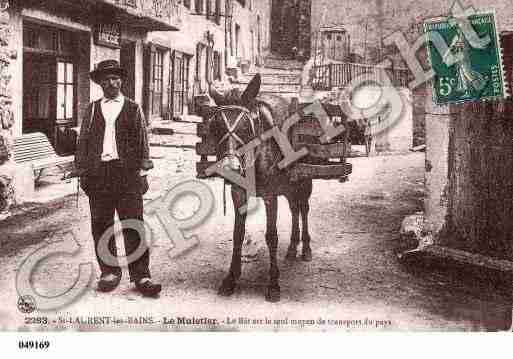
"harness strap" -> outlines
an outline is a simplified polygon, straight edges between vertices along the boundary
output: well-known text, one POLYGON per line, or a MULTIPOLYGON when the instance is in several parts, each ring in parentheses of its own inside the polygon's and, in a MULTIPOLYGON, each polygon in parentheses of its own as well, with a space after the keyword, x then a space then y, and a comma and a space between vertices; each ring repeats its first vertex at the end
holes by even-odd
POLYGON ((245 144, 235 132, 236 129, 243 118, 247 116, 245 112, 241 112, 235 121, 233 125, 230 126, 229 122, 224 112, 225 111, 220 111, 222 119, 223 119, 228 130, 228 132, 223 136, 219 142, 220 145, 224 141, 231 136, 235 138, 239 143, 243 145, 245 144))

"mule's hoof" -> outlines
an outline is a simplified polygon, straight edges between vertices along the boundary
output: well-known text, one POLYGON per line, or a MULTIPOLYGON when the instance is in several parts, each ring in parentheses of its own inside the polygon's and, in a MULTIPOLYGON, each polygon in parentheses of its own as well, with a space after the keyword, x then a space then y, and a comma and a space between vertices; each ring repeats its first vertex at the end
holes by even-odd
POLYGON ((286 254, 285 259, 289 261, 294 261, 296 260, 297 252, 296 250, 291 250, 289 249, 286 254))
POLYGON ((270 286, 267 288, 266 297, 266 301, 274 303, 279 302, 281 298, 280 293, 280 287, 278 286, 270 286))
POLYGON ((306 262, 308 262, 312 261, 312 254, 311 250, 306 250, 302 252, 302 260, 306 262))
POLYGON ((226 279, 224 280, 223 280, 222 284, 218 290, 218 295, 223 296, 230 296, 234 293, 236 286, 236 282, 230 279, 226 279))

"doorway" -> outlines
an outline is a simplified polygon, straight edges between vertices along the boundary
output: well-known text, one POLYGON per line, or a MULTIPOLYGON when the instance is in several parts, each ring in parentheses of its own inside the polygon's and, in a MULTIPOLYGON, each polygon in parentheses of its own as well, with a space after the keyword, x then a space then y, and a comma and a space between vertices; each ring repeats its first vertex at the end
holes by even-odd
POLYGON ((53 145, 58 154, 67 154, 73 152, 73 145, 68 138, 72 127, 77 125, 77 64, 75 56, 76 42, 76 35, 69 31, 24 21, 23 34, 23 113, 22 133, 43 132, 53 145))
POLYGON ((173 119, 185 114, 187 105, 187 96, 189 89, 189 85, 188 81, 189 77, 189 67, 190 57, 182 52, 174 51, 172 58, 170 71, 168 91, 169 97, 168 101, 169 107, 169 112, 173 119))
POLYGON ((292 57, 296 55, 299 47, 299 0, 272 0, 272 6, 271 33, 272 31, 271 45, 272 51, 287 57, 292 57))

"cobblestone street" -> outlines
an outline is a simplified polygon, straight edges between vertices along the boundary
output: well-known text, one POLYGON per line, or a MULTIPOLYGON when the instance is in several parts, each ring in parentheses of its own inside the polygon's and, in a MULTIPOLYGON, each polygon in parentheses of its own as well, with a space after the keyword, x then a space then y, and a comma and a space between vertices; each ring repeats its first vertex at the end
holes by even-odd
MULTIPOLYGON (((174 259, 167 256, 172 244, 162 231, 155 231, 155 243, 151 256, 151 270, 156 281, 164 284, 160 299, 143 299, 129 283, 126 274, 119 288, 106 295, 95 291, 97 273, 84 295, 74 303, 56 312, 34 312, 32 316, 46 315, 51 320, 61 317, 92 316, 151 317, 151 323, 144 326, 121 324, 90 327, 96 329, 128 329, 189 330, 205 326, 182 326, 168 323, 164 317, 211 318, 218 321, 208 327, 221 330, 270 329, 269 325, 234 323, 226 318, 273 319, 272 328, 287 330, 303 327, 307 329, 400 330, 483 330, 483 311, 500 316, 506 311, 505 301, 498 291, 489 293, 484 297, 472 285, 452 280, 450 274, 419 267, 402 265, 397 258, 397 250, 400 246, 399 228, 403 218, 422 209, 424 164, 424 154, 414 153, 405 155, 352 158, 353 172, 347 184, 336 181, 315 181, 310 214, 310 232, 312 236, 313 261, 308 263, 298 261, 291 263, 284 259, 290 236, 290 213, 284 197, 279 199, 279 262, 281 274, 282 301, 276 304, 267 303, 264 298, 268 269, 268 254, 264 239, 265 213, 262 206, 248 218, 247 232, 251 238, 256 257, 244 264, 240 285, 232 297, 226 298, 217 296, 217 288, 227 271, 231 257, 233 218, 231 200, 227 201, 227 215, 223 215, 222 180, 214 179, 203 181, 211 188, 216 199, 215 211, 203 225, 187 233, 199 236, 199 245, 184 255, 174 259), (320 318, 332 321, 322 326, 310 323, 320 318)), ((80 245, 80 253, 74 257, 55 256, 35 271, 33 279, 36 290, 47 296, 54 296, 66 290, 76 279, 80 263, 93 263, 97 271, 90 234, 87 196, 82 193, 76 209, 75 197, 71 196, 11 217, 1 223, 0 300, 8 308, 14 308, 18 298, 15 287, 17 270, 25 258, 48 241, 72 241, 68 231, 73 230, 80 245)), ((181 148, 151 147, 156 166, 150 176, 150 190, 144 198, 148 201, 155 199, 180 182, 193 179, 196 157, 194 150, 181 148)), ((38 326, 24 324, 25 314, 3 309, 0 313, 0 326, 6 329, 38 330, 38 326)), ((198 206, 197 199, 185 197, 172 209, 176 217, 187 217, 198 206)), ((77 329, 88 330, 89 325, 70 325, 77 329)), ((59 324, 51 323, 39 329, 57 328, 59 324)), ((148 223, 153 224, 154 219, 147 218, 148 223)))

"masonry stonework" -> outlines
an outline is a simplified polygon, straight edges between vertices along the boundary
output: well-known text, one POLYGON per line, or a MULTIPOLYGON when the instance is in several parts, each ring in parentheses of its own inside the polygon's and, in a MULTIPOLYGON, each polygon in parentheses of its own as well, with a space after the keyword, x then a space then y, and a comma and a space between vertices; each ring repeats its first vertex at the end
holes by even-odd
POLYGON ((14 166, 11 160, 12 154, 12 127, 14 123, 13 113, 11 107, 12 101, 12 97, 9 85, 11 76, 10 71, 10 66, 11 60, 17 55, 12 50, 10 46, 10 37, 11 33, 9 7, 9 2, 5 0, 0 1, 0 217, 6 215, 9 209, 14 202, 15 198, 14 188, 15 170, 14 166))

